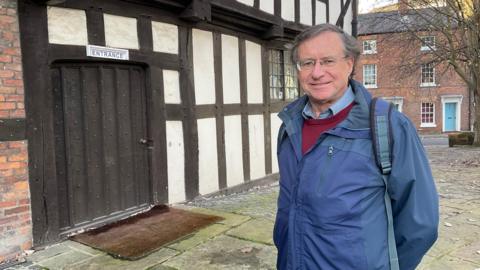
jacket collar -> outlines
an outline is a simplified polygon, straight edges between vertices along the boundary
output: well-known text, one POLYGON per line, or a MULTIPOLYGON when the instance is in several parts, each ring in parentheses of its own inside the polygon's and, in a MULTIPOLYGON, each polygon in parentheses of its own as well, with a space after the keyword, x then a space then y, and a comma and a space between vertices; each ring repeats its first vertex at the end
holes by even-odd
MULTIPOLYGON (((369 105, 372 98, 371 94, 366 90, 362 84, 354 80, 350 80, 349 83, 355 95, 355 105, 350 112, 346 119, 340 123, 339 127, 353 130, 360 129, 368 129, 370 126, 369 105)), ((278 115, 285 125, 287 133, 291 136, 297 133, 301 133, 303 122, 302 111, 308 101, 308 97, 304 94, 303 96, 294 101, 286 106, 278 115)))

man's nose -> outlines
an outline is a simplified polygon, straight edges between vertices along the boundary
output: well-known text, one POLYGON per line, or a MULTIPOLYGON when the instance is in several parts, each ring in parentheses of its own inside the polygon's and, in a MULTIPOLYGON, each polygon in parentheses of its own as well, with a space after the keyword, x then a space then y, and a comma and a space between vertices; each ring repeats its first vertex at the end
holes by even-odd
POLYGON ((312 77, 315 78, 321 77, 323 74, 324 76, 325 68, 319 61, 316 61, 312 71, 311 74, 312 77))

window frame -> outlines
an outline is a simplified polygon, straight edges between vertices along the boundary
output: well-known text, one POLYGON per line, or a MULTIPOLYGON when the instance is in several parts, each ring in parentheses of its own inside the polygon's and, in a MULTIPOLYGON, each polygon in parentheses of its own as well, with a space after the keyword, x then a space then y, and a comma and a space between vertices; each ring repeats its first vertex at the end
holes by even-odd
POLYGON ((404 98, 402 97, 396 96, 392 96, 394 97, 383 97, 381 98, 395 105, 396 106, 398 106, 397 109, 400 112, 404 111, 403 110, 403 104, 404 98))
POLYGON ((420 79, 420 86, 423 87, 431 87, 436 86, 436 80, 435 71, 435 67, 433 63, 425 63, 427 64, 422 64, 420 67, 421 78, 420 79), (431 73, 431 75, 432 81, 425 82, 424 80, 427 78, 431 77, 428 75, 428 77, 423 74, 429 74, 431 73), (423 71, 428 68, 431 69, 431 71, 423 71))
MULTIPOLYGON (((363 85, 367 88, 378 88, 377 81, 378 76, 377 73, 377 64, 364 64, 363 67, 363 71, 362 69, 363 75, 363 85), (375 68, 374 69, 374 73, 372 74, 374 77, 374 84, 367 84, 366 77, 366 68, 367 66, 375 68)), ((369 76, 371 76, 370 73, 369 76)))
MULTIPOLYGON (((420 112, 420 127, 436 127, 435 110, 435 103, 431 102, 421 102, 420 107, 421 105, 420 112), (432 104, 431 111, 424 112, 424 105, 427 104, 432 104), (429 116, 431 116, 432 121, 430 122, 424 122, 424 115, 429 116)), ((427 108, 425 109, 429 109, 431 108, 427 108)))
POLYGON ((375 39, 370 39, 368 40, 363 40, 362 45, 362 54, 377 54, 377 43, 375 39), (365 48, 367 44, 369 45, 370 49, 368 49, 366 50, 365 48), (371 45, 373 44, 374 46, 371 45))
POLYGON ((300 93, 300 89, 298 81, 298 73, 295 64, 291 60, 290 51, 276 48, 268 48, 268 92, 270 102, 275 102, 292 101, 299 97, 300 93), (280 85, 273 85, 273 80, 278 78, 280 85), (274 93, 280 94, 279 97, 275 97, 274 93), (295 92, 292 96, 290 90, 294 90, 295 92), (273 54, 275 53, 277 54, 274 60, 273 54), (275 74, 272 72, 278 72, 275 74))
POLYGON ((429 36, 424 36, 420 37, 421 39, 421 45, 420 50, 423 51, 427 51, 436 50, 436 37, 432 35, 427 35, 429 36), (432 38, 432 45, 427 44, 426 39, 428 38, 432 38))

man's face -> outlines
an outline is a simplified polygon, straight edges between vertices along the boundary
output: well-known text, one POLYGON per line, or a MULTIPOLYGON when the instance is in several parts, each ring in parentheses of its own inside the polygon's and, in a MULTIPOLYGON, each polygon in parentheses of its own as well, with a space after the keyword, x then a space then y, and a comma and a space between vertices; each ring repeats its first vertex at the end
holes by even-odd
POLYGON ((307 95, 314 111, 319 113, 327 109, 340 98, 341 98, 348 86, 348 80, 353 68, 353 58, 345 56, 343 44, 339 34, 332 32, 326 32, 305 41, 298 47, 298 58, 299 63, 304 64, 300 69, 298 73, 299 82, 302 88, 307 95), (314 60, 313 66, 312 61, 307 60, 314 60))

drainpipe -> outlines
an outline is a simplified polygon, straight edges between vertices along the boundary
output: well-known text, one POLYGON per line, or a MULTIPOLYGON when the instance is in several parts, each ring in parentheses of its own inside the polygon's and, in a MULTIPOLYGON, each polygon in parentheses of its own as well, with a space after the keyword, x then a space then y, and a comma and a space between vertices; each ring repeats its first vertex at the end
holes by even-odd
POLYGON ((358 12, 358 5, 357 0, 353 0, 352 3, 352 23, 351 21, 352 29, 352 36, 356 38, 357 36, 357 28, 358 20, 357 22, 358 12))

